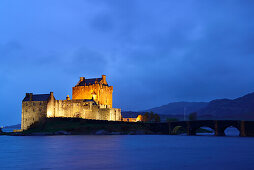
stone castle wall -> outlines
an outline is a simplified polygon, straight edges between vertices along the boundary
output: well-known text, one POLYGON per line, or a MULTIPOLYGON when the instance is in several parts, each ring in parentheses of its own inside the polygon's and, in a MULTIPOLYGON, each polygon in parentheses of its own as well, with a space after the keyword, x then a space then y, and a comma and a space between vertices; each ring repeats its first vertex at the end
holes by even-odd
POLYGON ((54 96, 53 98, 51 97, 49 101, 23 101, 22 104, 22 129, 25 130, 31 125, 36 122, 41 121, 47 117, 77 117, 87 119, 103 120, 116 121, 121 121, 121 111, 120 109, 112 108, 106 108, 106 106, 101 105, 97 105, 93 102, 89 101, 90 102, 86 102, 83 100, 55 100, 54 96))
POLYGON ((121 113, 120 109, 110 108, 103 107, 102 105, 97 105, 92 102, 91 101, 87 102, 83 100, 54 100, 53 105, 52 110, 49 111, 47 117, 78 117, 86 119, 108 120, 115 121, 120 121, 121 119, 121 113))
POLYGON ((22 116, 21 125, 21 129, 27 129, 30 125, 34 123, 34 122, 41 121, 45 118, 46 118, 47 114, 47 106, 48 102, 46 101, 23 101, 22 104, 22 116))
POLYGON ((76 86, 72 88, 72 101, 68 95, 66 100, 56 100, 53 95, 53 92, 50 92, 50 95, 46 93, 46 99, 44 94, 43 100, 39 95, 35 95, 36 99, 34 99, 32 93, 27 93, 26 97, 22 103, 22 130, 29 128, 29 126, 35 122, 40 121, 48 117, 78 117, 86 119, 106 120, 113 121, 121 121, 121 109, 112 108, 112 99, 113 87, 108 85, 106 81, 106 76, 102 74, 102 78, 96 79, 88 79, 86 84, 79 85, 79 83, 84 82, 85 78, 81 76, 80 80, 76 86), (42 100, 40 101, 33 101, 35 100, 42 100))

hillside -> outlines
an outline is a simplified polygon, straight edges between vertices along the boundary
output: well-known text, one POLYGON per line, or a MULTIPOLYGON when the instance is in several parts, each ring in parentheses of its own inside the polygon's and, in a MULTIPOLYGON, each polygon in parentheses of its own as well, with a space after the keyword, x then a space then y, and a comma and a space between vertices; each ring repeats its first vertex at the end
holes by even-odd
POLYGON ((162 105, 162 106, 149 109, 148 109, 142 112, 149 112, 151 111, 158 114, 167 115, 183 115, 184 113, 188 114, 192 112, 195 112, 207 106, 208 103, 206 102, 176 102, 172 103, 168 103, 167 105, 162 105))
POLYGON ((142 114, 142 115, 146 112, 151 112, 151 111, 160 115, 161 119, 161 121, 165 121, 169 118, 170 119, 175 118, 181 120, 185 119, 184 118, 184 112, 186 113, 186 117, 187 117, 189 113, 195 112, 201 109, 202 108, 206 107, 208 103, 204 102, 175 102, 173 103, 169 103, 166 105, 162 105, 162 106, 149 109, 137 112, 129 111, 123 111, 122 114, 123 117, 136 117, 140 114, 142 114))
POLYGON ((6 128, 11 129, 20 129, 21 128, 21 124, 17 124, 17 125, 6 126, 3 128, 5 128, 8 129, 6 128))
POLYGON ((7 132, 11 132, 15 129, 21 129, 21 124, 19 124, 15 125, 7 126, 3 127, 2 131, 7 132))
POLYGON ((252 93, 245 95, 245 96, 234 99, 217 99, 207 103, 208 102, 176 102, 167 104, 162 106, 149 109, 139 112, 140 113, 149 112, 151 111, 160 115, 164 117, 167 116, 172 117, 179 118, 183 117, 184 111, 186 115, 187 118, 189 113, 196 112, 198 113, 198 119, 233 119, 250 120, 254 120, 254 93, 252 93))
POLYGON ((254 119, 254 93, 250 93, 242 97, 237 98, 232 100, 228 99, 224 99, 214 100, 208 103, 208 105, 204 108, 199 110, 198 113, 199 116, 204 116, 209 115, 216 119, 244 119, 248 120, 250 119, 254 119))

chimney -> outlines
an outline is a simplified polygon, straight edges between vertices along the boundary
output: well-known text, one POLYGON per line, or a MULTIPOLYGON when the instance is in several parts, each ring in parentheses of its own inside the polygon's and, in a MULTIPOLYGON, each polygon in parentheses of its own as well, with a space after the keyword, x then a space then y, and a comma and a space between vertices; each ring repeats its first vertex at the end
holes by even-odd
POLYGON ((50 92, 50 98, 54 99, 52 98, 54 98, 53 92, 50 92))
POLYGON ((106 81, 106 75, 102 75, 102 80, 103 84, 107 84, 106 81))
POLYGON ((69 94, 68 96, 67 94, 66 100, 70 100, 69 94))
POLYGON ((29 93, 29 98, 31 102, 32 100, 33 93, 29 93))
POLYGON ((84 81, 85 79, 85 77, 80 77, 80 82, 84 81))

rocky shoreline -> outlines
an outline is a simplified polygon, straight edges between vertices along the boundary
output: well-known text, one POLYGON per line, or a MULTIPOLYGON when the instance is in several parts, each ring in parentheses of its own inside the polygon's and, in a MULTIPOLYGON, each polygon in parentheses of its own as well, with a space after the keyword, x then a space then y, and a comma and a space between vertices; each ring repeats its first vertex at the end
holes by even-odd
POLYGON ((78 132, 59 131, 53 132, 33 132, 29 133, 23 132, 0 132, 0 135, 13 136, 49 136, 66 135, 162 135, 162 133, 156 133, 149 131, 138 130, 138 131, 120 132, 113 132, 107 131, 102 129, 97 131, 87 133, 83 132, 78 133, 78 132))
POLYGON ((165 123, 155 123, 133 122, 111 121, 92 120, 77 118, 49 118, 42 122, 33 124, 30 128, 24 131, 18 132, 20 131, 10 132, 4 132, 0 133, 0 135, 21 136, 42 136, 63 135, 149 135, 164 134, 168 134, 168 125, 165 123))

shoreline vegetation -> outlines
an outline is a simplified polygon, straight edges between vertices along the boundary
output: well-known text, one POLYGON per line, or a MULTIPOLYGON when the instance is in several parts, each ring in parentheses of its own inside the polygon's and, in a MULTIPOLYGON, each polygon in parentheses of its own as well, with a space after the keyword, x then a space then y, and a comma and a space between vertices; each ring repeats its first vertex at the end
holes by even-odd
MULTIPOLYGON (((3 132, 2 133, 0 129, 0 135, 21 136, 35 136, 56 135, 168 135, 169 131, 168 130, 168 123, 142 122, 130 122, 114 121, 92 120, 85 119, 79 118, 48 118, 44 121, 33 124, 30 128, 24 131, 20 132, 3 132)), ((211 131, 204 129, 200 129, 198 133, 211 133, 211 131)), ((183 134, 186 132, 182 129, 178 129, 180 130, 175 132, 176 135, 183 134)))

